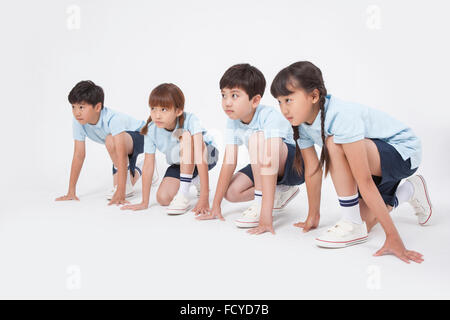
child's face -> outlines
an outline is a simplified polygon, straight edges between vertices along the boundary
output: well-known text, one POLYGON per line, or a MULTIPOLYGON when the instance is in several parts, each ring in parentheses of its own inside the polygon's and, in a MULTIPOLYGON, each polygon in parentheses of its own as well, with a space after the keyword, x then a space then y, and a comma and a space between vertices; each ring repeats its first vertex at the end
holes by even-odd
POLYGON ((288 90, 294 92, 286 96, 281 96, 277 97, 281 111, 285 118, 290 122, 292 126, 297 126, 301 124, 306 122, 311 123, 314 121, 314 106, 318 101, 318 96, 316 90, 308 94, 304 89, 288 88, 288 90))
POLYGON ((176 127, 176 120, 184 111, 174 108, 168 108, 157 106, 153 106, 155 107, 150 107, 151 116, 152 120, 158 128, 162 128, 172 130, 176 127))
POLYGON ((94 124, 98 122, 100 111, 101 113, 101 103, 99 103, 94 106, 85 102, 78 102, 80 103, 75 103, 72 105, 72 109, 73 115, 76 119, 81 125, 90 124, 94 124))
POLYGON ((237 88, 224 88, 221 90, 222 100, 222 105, 223 109, 228 117, 233 120, 241 119, 246 119, 253 114, 254 110, 259 104, 261 98, 258 94, 250 100, 248 94, 244 90, 237 88))

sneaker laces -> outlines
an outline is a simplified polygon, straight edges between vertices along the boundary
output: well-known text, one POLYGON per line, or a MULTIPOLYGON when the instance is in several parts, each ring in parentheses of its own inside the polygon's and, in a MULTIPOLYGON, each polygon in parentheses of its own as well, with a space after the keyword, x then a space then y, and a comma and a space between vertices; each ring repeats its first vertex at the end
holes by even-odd
POLYGON ((259 215, 258 210, 258 206, 257 204, 253 204, 244 211, 242 215, 244 216, 242 217, 258 217, 259 215))
POLYGON ((177 193, 174 197, 172 201, 171 200, 171 205, 178 205, 182 204, 184 205, 186 201, 186 199, 183 194, 179 193, 177 193))
POLYGON ((342 236, 343 235, 344 235, 351 231, 353 228, 350 223, 348 223, 344 221, 339 221, 341 222, 335 223, 337 224, 327 230, 327 232, 330 232, 335 233, 342 236))

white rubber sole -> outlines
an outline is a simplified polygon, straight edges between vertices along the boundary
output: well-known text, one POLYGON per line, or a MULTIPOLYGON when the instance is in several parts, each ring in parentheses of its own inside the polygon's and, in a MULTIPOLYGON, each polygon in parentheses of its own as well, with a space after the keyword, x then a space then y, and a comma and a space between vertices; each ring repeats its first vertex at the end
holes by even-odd
POLYGON ((186 213, 189 212, 192 207, 193 206, 189 206, 184 209, 166 209, 166 213, 169 215, 181 215, 186 213))
POLYGON ((368 236, 364 236, 366 237, 363 237, 347 241, 330 241, 322 240, 318 238, 315 239, 315 244, 320 247, 327 248, 343 248, 363 243, 367 241, 368 240, 368 236))
POLYGON ((259 221, 253 222, 249 222, 237 220, 234 221, 234 222, 237 227, 240 228, 253 228, 258 226, 259 225, 259 221))

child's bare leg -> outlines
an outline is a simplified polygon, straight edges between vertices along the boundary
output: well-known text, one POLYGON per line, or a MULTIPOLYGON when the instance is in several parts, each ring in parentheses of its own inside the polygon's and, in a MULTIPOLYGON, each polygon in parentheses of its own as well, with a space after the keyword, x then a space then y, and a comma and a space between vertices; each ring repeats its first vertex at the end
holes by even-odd
MULTIPOLYGON (((255 186, 259 180, 260 181, 261 189, 255 189, 262 191, 261 208, 259 221, 257 226, 247 231, 252 234, 258 234, 268 232, 274 233, 272 217, 277 181, 278 176, 282 176, 284 173, 284 167, 288 152, 286 144, 282 142, 282 138, 273 138, 265 139, 263 132, 259 132, 255 135, 258 141, 253 146, 258 148, 257 152, 253 151, 250 155, 254 159, 256 155, 256 161, 252 160, 252 169, 255 180, 255 186)), ((255 190, 255 196, 257 194, 255 190)))
POLYGON ((282 142, 282 138, 277 138, 265 139, 263 132, 257 132, 250 137, 249 142, 249 151, 253 175, 254 177, 256 190, 262 191, 262 182, 263 176, 270 180, 266 181, 272 185, 273 179, 275 179, 275 185, 278 176, 283 176, 288 152, 286 144, 282 142))
POLYGON ((189 132, 185 131, 182 135, 180 143, 180 174, 188 174, 192 175, 195 167, 194 160, 194 144, 192 136, 189 132))
POLYGON ((274 203, 276 186, 278 177, 283 176, 285 164, 287 159, 288 150, 286 144, 282 142, 282 138, 272 138, 265 140, 263 157, 260 166, 260 170, 263 192, 263 208, 267 208, 267 212, 272 210, 274 203))
MULTIPOLYGON (((117 150, 114 143, 114 139, 112 135, 108 135, 105 139, 105 146, 113 163, 113 164, 117 169, 118 159, 118 155, 117 150)), ((127 155, 129 155, 133 153, 133 141, 131 137, 128 133, 124 132, 124 138, 126 147, 127 155)), ((134 185, 138 178, 138 175, 137 177, 136 173, 134 177, 131 176, 131 183, 134 185)), ((117 185, 117 174, 113 174, 113 186, 117 185)))
POLYGON ((158 203, 163 206, 168 206, 178 191, 180 183, 180 180, 176 178, 170 177, 164 177, 158 189, 156 197, 158 203))
POLYGON ((254 189, 262 192, 261 169, 261 165, 264 153, 264 134, 261 130, 251 135, 249 139, 248 145, 250 162, 252 170, 254 181, 254 189))
POLYGON ((253 182, 247 175, 241 172, 236 172, 233 176, 227 191, 226 190, 225 199, 231 202, 244 202, 249 201, 254 199, 254 190, 255 190, 253 182))
MULTIPOLYGON (((329 167, 331 176, 338 196, 343 197, 355 195, 357 192, 357 185, 352 173, 341 144, 335 144, 332 137, 328 137, 326 141, 327 146, 330 157, 330 162, 329 167)), ((378 150, 374 142, 369 139, 365 139, 365 143, 371 175, 377 176, 381 176, 381 164, 378 150)), ((367 207, 363 199, 359 199, 361 217, 364 222, 365 220, 368 230, 369 230, 377 223, 374 215, 367 207)))

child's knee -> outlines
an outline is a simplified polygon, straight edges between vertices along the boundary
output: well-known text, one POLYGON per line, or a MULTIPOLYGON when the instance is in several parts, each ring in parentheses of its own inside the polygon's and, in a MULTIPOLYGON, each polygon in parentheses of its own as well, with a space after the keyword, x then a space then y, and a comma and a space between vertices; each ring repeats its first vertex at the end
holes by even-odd
POLYGON ((341 144, 338 144, 334 143, 334 137, 332 136, 330 136, 326 138, 325 142, 327 149, 328 152, 330 153, 343 152, 341 144))
POLYGON ((162 206, 168 206, 170 204, 171 200, 168 195, 163 193, 163 192, 158 191, 156 197, 158 203, 162 206))
POLYGON ((230 202, 237 202, 237 200, 239 192, 235 186, 231 185, 230 185, 225 194, 225 199, 230 202))

